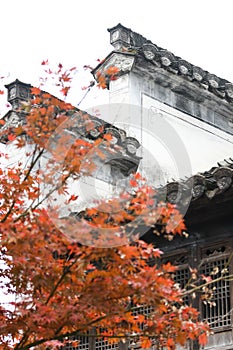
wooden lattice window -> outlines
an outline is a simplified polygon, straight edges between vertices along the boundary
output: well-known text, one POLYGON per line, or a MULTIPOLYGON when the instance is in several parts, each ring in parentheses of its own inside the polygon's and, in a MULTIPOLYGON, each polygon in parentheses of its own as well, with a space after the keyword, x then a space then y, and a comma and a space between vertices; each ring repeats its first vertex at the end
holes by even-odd
POLYGON ((118 343, 111 343, 106 340, 102 338, 99 338, 95 336, 95 329, 93 329, 91 333, 90 331, 90 336, 74 336, 69 338, 70 342, 70 344, 68 341, 64 348, 62 349, 67 350, 119 350, 119 346, 118 343), (77 343, 77 345, 72 345, 72 341, 78 342, 77 343))
POLYGON ((71 340, 70 344, 69 341, 66 346, 62 349, 69 350, 89 350, 89 337, 87 336, 74 336, 69 338, 70 342, 71 340), (72 342, 73 340, 78 342, 78 345, 76 346, 72 345, 72 342))
MULTIPOLYGON (((138 315, 140 314, 145 316, 145 319, 149 317, 151 316, 149 315, 153 312, 153 308, 152 306, 142 305, 142 306, 135 308, 134 312, 133 310, 133 315, 137 316, 138 315)), ((142 323, 141 322, 140 327, 143 331, 144 327, 144 324, 142 323)))
POLYGON ((200 273, 206 276, 211 276, 213 280, 217 280, 209 286, 208 285, 209 291, 207 291, 211 296, 210 301, 205 301, 201 303, 202 316, 204 320, 208 321, 212 329, 221 328, 227 328, 231 327, 231 310, 230 287, 230 282, 227 278, 229 275, 229 249, 222 245, 218 247, 210 248, 203 250, 202 254, 204 258, 201 265, 200 273), (221 279, 222 275, 225 278, 221 279))
MULTIPOLYGON (((166 257, 166 259, 163 259, 163 263, 165 263, 169 262, 175 266, 177 267, 177 271, 174 274, 174 281, 178 284, 180 289, 185 289, 190 279, 190 271, 188 257, 190 254, 186 251, 185 251, 172 256, 166 257)), ((184 302, 187 306, 190 302, 189 297, 188 295, 184 297, 184 302)))
POLYGON ((132 311, 133 315, 143 314, 146 317, 150 315, 153 310, 153 307, 151 306, 141 305, 143 306, 135 307, 135 310, 132 311))
MULTIPOLYGON (((178 267, 178 270, 175 272, 174 277, 175 282, 179 285, 180 289, 185 289, 189 281, 190 277, 190 271, 189 267, 185 266, 186 267, 178 267)), ((184 304, 188 305, 189 303, 189 295, 185 296, 183 300, 184 302, 184 304)))
POLYGON ((96 338, 95 345, 95 350, 118 350, 119 348, 118 343, 111 343, 106 340, 100 338, 96 338))

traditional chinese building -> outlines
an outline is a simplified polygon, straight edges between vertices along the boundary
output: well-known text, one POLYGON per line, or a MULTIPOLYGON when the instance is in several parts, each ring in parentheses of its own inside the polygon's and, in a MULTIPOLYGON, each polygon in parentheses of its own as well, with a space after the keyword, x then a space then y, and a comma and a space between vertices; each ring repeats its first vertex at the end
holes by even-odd
MULTIPOLYGON (((186 285, 191 273, 190 268, 196 269, 203 275, 213 275, 217 280, 213 286, 212 305, 203 303, 199 292, 188 302, 199 308, 203 319, 209 322, 214 333, 210 338, 206 349, 215 349, 228 350, 233 349, 232 322, 233 296, 231 276, 232 274, 233 232, 233 217, 232 213, 233 195, 232 179, 233 175, 233 107, 233 84, 178 57, 118 23, 118 25, 109 30, 111 43, 114 49, 101 64, 96 67, 93 72, 94 76, 100 73, 104 75, 108 67, 119 67, 119 76, 117 80, 108 81, 107 77, 110 100, 110 110, 102 111, 103 119, 93 120, 98 125, 103 125, 107 133, 109 129, 123 147, 123 152, 108 160, 105 173, 101 173, 105 182, 113 180, 114 187, 118 184, 116 179, 124 180, 130 173, 138 168, 153 186, 158 187, 162 199, 176 204, 185 217, 189 238, 177 237, 172 242, 156 237, 151 230, 143 235, 143 239, 160 245, 165 252, 164 259, 170 261, 179 267, 176 278, 181 287, 186 285), (222 274, 227 278, 221 279, 222 274)), ((8 85, 8 99, 13 109, 5 116, 6 126, 18 124, 24 116, 16 113, 20 101, 29 99, 30 85, 16 81, 8 85)), ((78 349, 88 350, 127 349, 128 344, 110 344, 106 341, 83 336, 78 349)), ((198 344, 188 344, 187 349, 198 349, 198 344)), ((96 131, 86 136, 90 139, 97 137, 96 131)))
MULTIPOLYGON (((169 202, 176 203, 185 217, 189 238, 175 238, 171 243, 161 238, 159 243, 165 253, 164 259, 170 261, 179 266, 176 279, 184 287, 190 278, 190 267, 195 268, 203 275, 210 275, 217 280, 212 287, 213 289, 212 305, 202 302, 200 294, 197 292, 193 299, 187 301, 199 308, 203 319, 208 320, 214 333, 210 338, 206 349, 233 349, 232 323, 233 295, 231 276, 232 272, 233 234, 233 189, 232 185, 233 167, 232 153, 233 149, 233 84, 194 65, 155 44, 130 29, 119 24, 109 30, 111 43, 114 49, 94 71, 94 75, 105 72, 108 67, 113 65, 119 68, 119 79, 109 82, 110 103, 127 110, 127 116, 119 119, 129 133, 136 135, 142 147, 141 169, 155 187, 161 184, 164 197, 169 202), (224 274, 226 279, 220 279, 224 274)), ((142 236, 147 241, 157 244, 158 240, 151 231, 142 236)), ((188 348, 197 350, 198 344, 189 344, 188 348)))

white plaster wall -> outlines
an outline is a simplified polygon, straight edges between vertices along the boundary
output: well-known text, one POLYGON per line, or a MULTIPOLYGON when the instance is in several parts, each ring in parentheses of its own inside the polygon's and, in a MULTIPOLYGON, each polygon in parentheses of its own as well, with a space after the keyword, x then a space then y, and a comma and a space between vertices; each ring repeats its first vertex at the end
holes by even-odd
MULTIPOLYGON (((130 136, 137 137, 142 146, 140 155, 143 157, 140 168, 153 183, 165 183, 173 178, 179 179, 192 174, 209 170, 212 166, 216 166, 218 162, 233 156, 233 137, 229 134, 219 129, 182 112, 163 103, 163 96, 162 91, 155 91, 156 87, 152 80, 147 80, 143 77, 131 72, 116 81, 111 82, 110 87, 110 105, 118 104, 118 109, 124 110, 125 115, 118 115, 118 121, 115 115, 115 124, 125 129, 130 136), (126 103, 127 107, 123 107, 126 103)), ((105 116, 112 122, 114 118, 110 116, 105 116)), ((203 113, 208 113, 207 109, 203 108, 203 113)))
POLYGON ((199 172, 203 172, 216 165, 218 161, 222 161, 225 158, 230 158, 233 154, 233 136, 217 128, 172 108, 144 94, 142 96, 143 113, 142 122, 142 128, 145 135, 142 140, 145 148, 152 148, 154 157, 160 162, 164 162, 167 158, 166 164, 176 165, 178 168, 178 173, 181 177, 199 172), (159 146, 163 146, 164 154, 161 153, 156 146, 155 139, 158 140, 159 146), (161 159, 160 155, 168 154, 166 158, 161 159), (167 127, 169 135, 167 135, 166 128, 167 127), (148 137, 149 130, 151 137, 148 137))

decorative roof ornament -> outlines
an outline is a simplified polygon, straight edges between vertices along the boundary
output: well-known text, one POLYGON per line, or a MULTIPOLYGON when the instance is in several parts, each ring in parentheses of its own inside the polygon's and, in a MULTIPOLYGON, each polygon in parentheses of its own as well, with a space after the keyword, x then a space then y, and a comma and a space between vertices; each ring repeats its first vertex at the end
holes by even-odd
POLYGON ((120 130, 115 128, 111 126, 107 127, 105 129, 106 134, 107 134, 111 135, 112 139, 111 141, 110 139, 110 143, 115 145, 118 144, 122 145, 125 139, 124 135, 120 132, 120 130))
MULTIPOLYGON (((195 83, 199 83, 199 87, 209 91, 219 98, 224 99, 227 103, 233 104, 233 89, 232 84, 228 81, 220 78, 206 71, 201 68, 190 63, 168 51, 154 44, 141 35, 122 25, 118 23, 118 25, 107 30, 110 32, 110 41, 116 51, 120 52, 123 54, 127 54, 131 53, 135 57, 139 58, 139 64, 143 64, 143 57, 145 63, 149 62, 155 65, 156 68, 160 67, 174 74, 177 74, 195 83)), ((144 73, 146 68, 144 64, 144 73)), ((149 69, 151 73, 151 65, 149 69)), ((131 66, 132 70, 133 66, 131 66)))
POLYGON ((207 73, 206 77, 205 77, 207 81, 208 82, 210 87, 218 89, 217 88, 219 87, 220 83, 220 77, 219 79, 216 75, 208 73, 207 73))
POLYGON ((213 176, 216 180, 217 185, 220 190, 223 191, 227 189, 231 186, 233 173, 232 169, 225 167, 220 167, 222 168, 218 168, 213 172, 213 176))
POLYGON ((107 30, 110 32, 110 42, 116 50, 123 50, 124 48, 128 48, 130 45, 130 35, 129 31, 127 31, 125 27, 120 24, 119 24, 115 27, 107 30))
POLYGON ((108 31, 110 34, 110 42, 116 50, 120 50, 120 51, 130 47, 131 48, 137 48, 142 47, 143 43, 148 43, 149 41, 141 35, 132 31, 132 30, 126 27, 119 23, 119 24, 113 27, 108 29, 108 31))
POLYGON ((185 75, 191 74, 192 70, 191 64, 184 60, 179 59, 177 64, 178 66, 179 73, 185 75))
POLYGON ((192 187, 191 188, 192 200, 195 200, 199 198, 204 194, 205 188, 205 177, 203 176, 204 175, 199 174, 195 175, 189 179, 188 178, 187 183, 190 183, 192 187))
POLYGON ((162 65, 162 66, 169 67, 175 59, 175 57, 171 52, 167 51, 164 51, 160 52, 160 57, 162 65))
POLYGON ((158 51, 158 49, 156 45, 148 43, 148 44, 143 45, 142 50, 144 55, 147 60, 151 61, 155 58, 156 54, 158 51))
POLYGON ((24 83, 16 79, 16 80, 9 84, 5 85, 8 91, 7 99, 10 104, 12 105, 12 109, 15 110, 17 110, 20 106, 20 104, 24 101, 28 101, 30 98, 31 94, 31 90, 32 86, 29 84, 24 83))
POLYGON ((140 144, 136 138, 130 137, 126 137, 124 144, 124 145, 126 148, 127 153, 130 155, 136 155, 137 150, 140 146, 140 144))
POLYGON ((169 203, 176 204, 180 201, 182 194, 181 195, 182 191, 181 189, 182 185, 178 182, 176 181, 174 182, 168 183, 166 187, 166 199, 169 203))

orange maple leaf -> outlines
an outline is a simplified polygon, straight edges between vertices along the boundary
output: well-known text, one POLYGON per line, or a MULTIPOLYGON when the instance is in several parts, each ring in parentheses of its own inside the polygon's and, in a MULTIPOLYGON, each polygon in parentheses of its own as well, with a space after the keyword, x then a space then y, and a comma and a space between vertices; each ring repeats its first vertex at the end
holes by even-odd
POLYGON ((205 345, 207 344, 208 339, 206 333, 202 333, 198 338, 199 342, 199 344, 204 346, 205 345))
POLYGON ((36 87, 32 87, 31 89, 31 93, 34 95, 40 95, 41 91, 42 90, 36 87))
POLYGON ((140 345, 141 345, 141 348, 146 349, 150 348, 151 346, 151 340, 147 338, 145 339, 143 339, 140 345))
POLYGON ((138 184, 136 180, 135 179, 131 179, 130 181, 130 185, 133 187, 137 187, 138 184))
POLYGON ((138 180, 142 179, 142 177, 140 173, 135 173, 134 176, 135 179, 138 180))
POLYGON ((171 350, 175 348, 175 346, 174 339, 172 338, 168 338, 167 343, 167 349, 171 350))
POLYGON ((9 134, 8 137, 9 142, 10 141, 14 141, 16 139, 16 135, 14 134, 9 134))
POLYGON ((65 96, 67 96, 70 89, 70 87, 64 87, 59 91, 65 96))
POLYGON ((115 67, 116 66, 112 66, 110 67, 106 70, 106 74, 111 75, 115 75, 119 72, 119 68, 115 67))
POLYGON ((79 196, 77 195, 78 196, 72 195, 71 195, 67 202, 67 203, 71 203, 69 202, 77 200, 79 196))
POLYGON ((106 140, 111 141, 113 137, 112 136, 111 134, 106 134, 102 137, 106 140))

